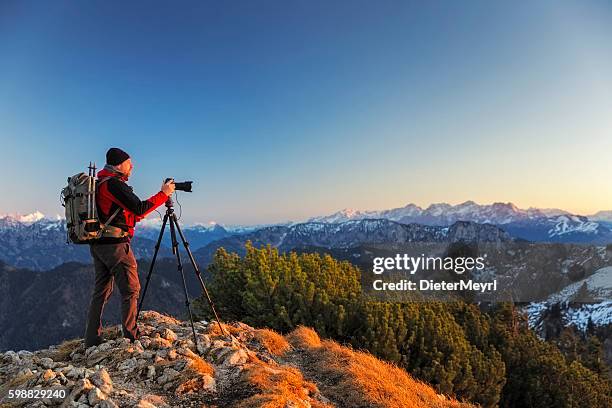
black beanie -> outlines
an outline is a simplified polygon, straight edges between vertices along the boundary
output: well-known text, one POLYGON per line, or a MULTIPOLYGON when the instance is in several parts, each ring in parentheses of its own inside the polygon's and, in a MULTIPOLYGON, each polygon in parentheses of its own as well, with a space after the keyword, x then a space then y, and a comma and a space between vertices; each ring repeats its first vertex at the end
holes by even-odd
POLYGON ((110 165, 118 165, 122 163, 126 160, 130 158, 130 157, 127 153, 122 150, 118 148, 113 147, 108 150, 106 154, 106 163, 110 165))

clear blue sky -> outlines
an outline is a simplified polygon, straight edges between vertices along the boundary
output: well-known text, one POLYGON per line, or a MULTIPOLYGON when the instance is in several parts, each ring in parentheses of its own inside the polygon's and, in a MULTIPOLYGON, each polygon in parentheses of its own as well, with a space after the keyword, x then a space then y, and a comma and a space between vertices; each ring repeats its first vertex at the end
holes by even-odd
POLYGON ((194 180, 195 193, 180 196, 187 222, 260 223, 302 219, 347 207, 373 209, 444 201, 456 203, 471 199, 478 202, 511 201, 520 206, 560 207, 583 214, 612 207, 612 6, 606 1, 460 2, 317 1, 71 2, 1 1, 0 6, 0 170, 3 175, 0 213, 41 211, 50 215, 63 212, 57 200, 66 177, 84 169, 90 159, 102 164, 107 147, 118 146, 132 154, 136 169, 130 182, 143 199, 156 192, 164 176, 194 180))

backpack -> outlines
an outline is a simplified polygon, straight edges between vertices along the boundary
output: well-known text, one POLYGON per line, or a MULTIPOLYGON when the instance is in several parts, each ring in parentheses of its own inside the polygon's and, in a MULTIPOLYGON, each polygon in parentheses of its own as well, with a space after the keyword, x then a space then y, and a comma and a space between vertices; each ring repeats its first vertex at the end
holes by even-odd
POLYGON ((68 185, 61 192, 62 204, 65 208, 67 239, 67 244, 71 241, 76 244, 84 244, 91 243, 100 238, 105 237, 121 238, 127 236, 128 232, 114 226, 109 225, 122 208, 118 208, 103 224, 99 219, 96 202, 96 191, 98 186, 111 178, 96 179, 95 173, 96 167, 90 162, 88 175, 82 172, 68 178, 68 185))

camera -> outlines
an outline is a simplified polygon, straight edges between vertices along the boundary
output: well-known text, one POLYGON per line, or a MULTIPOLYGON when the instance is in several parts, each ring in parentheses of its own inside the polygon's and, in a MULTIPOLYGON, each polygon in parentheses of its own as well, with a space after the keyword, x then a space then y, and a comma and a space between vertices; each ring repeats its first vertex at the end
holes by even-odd
MULTIPOLYGON (((192 185, 193 181, 186 181, 182 182, 174 182, 175 188, 175 190, 187 192, 192 192, 192 185)), ((167 178, 165 181, 166 184, 168 181, 175 180, 172 178, 167 178)))

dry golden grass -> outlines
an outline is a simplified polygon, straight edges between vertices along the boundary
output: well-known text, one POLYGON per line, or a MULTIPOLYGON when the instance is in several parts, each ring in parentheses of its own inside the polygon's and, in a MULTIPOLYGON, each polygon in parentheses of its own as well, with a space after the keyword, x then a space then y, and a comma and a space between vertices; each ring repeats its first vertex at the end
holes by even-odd
POLYGON ((56 361, 68 361, 71 353, 76 349, 83 343, 83 339, 70 339, 72 340, 67 340, 61 343, 55 351, 51 353, 49 353, 49 357, 56 361))
POLYGON ((0 403, 0 408, 22 408, 24 407, 26 403, 22 401, 20 402, 14 402, 0 403))
POLYGON ((193 353, 187 356, 187 363, 182 373, 183 379, 175 391, 179 395, 194 393, 198 392, 204 388, 206 384, 206 375, 214 376, 214 369, 211 365, 196 354, 193 353))
POLYGON ((118 338, 122 337, 121 325, 115 325, 113 326, 107 327, 102 329, 102 337, 106 340, 115 340, 118 338))
POLYGON ((272 330, 268 329, 257 329, 254 333, 254 337, 256 341, 260 343, 267 351, 273 355, 278 356, 282 355, 290 349, 291 347, 287 340, 283 336, 276 332, 272 330))
MULTIPOLYGON (((224 334, 222 333, 218 323, 215 320, 208 325, 206 329, 206 333, 210 336, 223 336, 224 334)), ((222 326, 226 333, 228 333, 232 335, 237 336, 244 330, 227 324, 221 323, 222 326)))
POLYGON ((185 369, 189 374, 194 375, 214 375, 214 368, 207 362, 200 357, 196 355, 188 357, 188 361, 185 369))
POLYGON ((326 397, 333 401, 341 402, 343 406, 348 406, 358 408, 371 408, 377 407, 393 408, 469 407, 473 405, 466 404, 440 396, 428 385, 416 380, 399 367, 382 361, 367 353, 355 351, 349 348, 344 347, 333 341, 327 340, 321 341, 315 330, 299 327, 287 336, 290 343, 297 348, 304 351, 308 367, 316 382, 320 384, 321 390, 326 397))
POLYGON ((36 374, 31 373, 29 374, 24 374, 16 376, 8 381, 7 383, 2 385, 3 390, 4 389, 15 388, 26 383, 26 382, 35 377, 36 377, 36 374))
POLYGON ((289 343, 295 347, 302 349, 308 349, 320 347, 321 341, 317 333, 313 330, 304 326, 299 326, 286 336, 289 343))
MULTIPOLYGON (((9 389, 14 389, 25 385, 27 381, 28 381, 36 377, 36 374, 23 374, 12 378, 2 385, 0 382, 0 401, 7 395, 9 389)), ((16 402, 14 403, 19 405, 13 405, 12 406, 13 402, 9 402, 0 404, 0 408, 5 408, 17 406, 24 406, 22 401, 21 403, 16 402)))
POLYGON ((248 364, 245 368, 242 375, 242 380, 254 387, 260 392, 240 402, 236 407, 245 408, 283 408, 288 406, 297 407, 305 407, 309 406, 319 408, 330 408, 332 407, 314 400, 310 400, 309 405, 303 401, 309 400, 309 395, 319 392, 315 384, 305 381, 301 373, 296 368, 285 366, 273 366, 264 363, 258 360, 255 364, 248 364))

